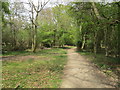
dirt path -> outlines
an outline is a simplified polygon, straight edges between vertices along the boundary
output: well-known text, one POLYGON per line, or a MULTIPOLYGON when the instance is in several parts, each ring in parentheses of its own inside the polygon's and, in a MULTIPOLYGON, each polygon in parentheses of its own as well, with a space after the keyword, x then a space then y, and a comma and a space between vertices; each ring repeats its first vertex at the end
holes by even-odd
POLYGON ((75 49, 69 49, 68 52, 68 62, 65 68, 64 73, 63 82, 61 86, 61 88, 114 88, 115 82, 111 79, 109 78, 108 80, 107 76, 96 68, 95 67, 93 64, 88 61, 82 56, 75 52, 75 49))

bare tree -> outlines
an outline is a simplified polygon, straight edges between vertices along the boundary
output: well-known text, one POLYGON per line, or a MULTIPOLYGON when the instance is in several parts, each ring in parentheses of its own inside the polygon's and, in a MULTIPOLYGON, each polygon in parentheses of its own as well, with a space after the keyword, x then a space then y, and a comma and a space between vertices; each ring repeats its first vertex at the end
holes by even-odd
POLYGON ((37 35, 38 21, 38 16, 39 14, 44 8, 50 0, 42 2, 41 2, 38 0, 37 6, 32 2, 34 1, 29 0, 29 5, 31 9, 30 13, 31 11, 31 15, 29 15, 31 23, 32 23, 32 35, 33 33, 32 38, 32 51, 35 52, 36 52, 37 44, 37 35))

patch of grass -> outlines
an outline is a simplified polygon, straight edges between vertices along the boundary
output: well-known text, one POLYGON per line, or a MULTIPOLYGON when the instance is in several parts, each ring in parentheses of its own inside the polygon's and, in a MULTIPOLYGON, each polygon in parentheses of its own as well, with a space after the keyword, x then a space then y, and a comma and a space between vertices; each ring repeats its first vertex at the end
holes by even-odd
MULTIPOLYGON (((23 61, 19 60, 9 60, 3 61, 2 74, 2 87, 5 88, 58 88, 61 82, 61 80, 62 72, 67 61, 67 57, 66 52, 64 49, 54 48, 55 49, 50 49, 42 50, 38 52, 29 54, 34 55, 38 56, 38 55, 42 57, 47 57, 50 59, 48 60, 42 60, 38 58, 37 60, 29 59, 23 61), (54 54, 57 53, 59 54, 54 54)), ((26 55, 28 54, 27 52, 26 55)))
POLYGON ((68 49, 75 48, 75 46, 65 46, 63 47, 59 47, 63 49, 68 49))
POLYGON ((11 52, 7 52, 1 55, 2 56, 12 56, 19 55, 28 54, 32 52, 24 51, 9 51, 11 52))
POLYGON ((48 54, 66 54, 66 51, 64 49, 58 48, 54 48, 50 49, 46 49, 44 51, 44 49, 39 51, 38 54, 40 53, 45 54, 43 53, 48 54))
POLYGON ((94 54, 86 51, 76 51, 76 52, 81 54, 82 55, 92 55, 94 54))
POLYGON ((38 55, 42 54, 40 55, 49 54, 66 54, 66 51, 62 48, 53 48, 51 49, 44 49, 40 50, 35 53, 34 53, 31 51, 13 51, 7 52, 1 55, 0 53, 0 56, 13 56, 20 55, 24 56, 29 55, 38 55))

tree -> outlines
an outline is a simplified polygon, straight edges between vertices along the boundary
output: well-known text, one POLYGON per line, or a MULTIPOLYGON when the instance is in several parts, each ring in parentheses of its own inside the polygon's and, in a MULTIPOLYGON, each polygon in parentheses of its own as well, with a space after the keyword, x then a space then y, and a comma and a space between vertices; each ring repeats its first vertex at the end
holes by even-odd
POLYGON ((37 47, 37 36, 38 22, 38 16, 41 11, 42 11, 45 6, 49 1, 49 0, 46 2, 44 0, 43 4, 41 1, 41 4, 38 0, 38 4, 36 7, 35 4, 31 1, 29 1, 29 4, 31 8, 31 14, 30 19, 32 23, 33 34, 32 45, 32 51, 35 52, 37 47), (34 18, 34 11, 36 14, 34 18))
POLYGON ((74 26, 73 21, 73 20, 68 14, 68 8, 70 7, 62 4, 60 4, 56 5, 56 6, 52 8, 53 14, 53 19, 56 26, 56 28, 54 30, 54 37, 55 35, 54 40, 55 45, 60 46, 64 46, 64 44, 74 44, 74 41, 71 40, 71 37, 73 37, 72 34, 74 31, 73 27, 74 28, 73 24, 74 26))
POLYGON ((4 2, 0 1, 0 3, 2 7, 2 20, 5 24, 5 20, 4 15, 6 14, 10 14, 9 6, 9 2, 4 2))
POLYGON ((71 3, 70 5, 71 17, 73 17, 76 21, 77 25, 76 34, 77 37, 76 38, 79 45, 77 45, 78 47, 78 49, 85 49, 87 50, 92 49, 89 51, 93 51, 95 54, 99 52, 104 52, 106 56, 110 56, 115 57, 119 56, 117 52, 118 52, 119 48, 119 40, 118 42, 119 34, 119 29, 116 27, 119 27, 119 22, 120 22, 118 14, 119 12, 118 10, 119 6, 119 2, 106 3, 102 2, 103 3, 87 2, 78 2, 74 3, 71 3), (105 50, 103 51, 101 50, 105 50))

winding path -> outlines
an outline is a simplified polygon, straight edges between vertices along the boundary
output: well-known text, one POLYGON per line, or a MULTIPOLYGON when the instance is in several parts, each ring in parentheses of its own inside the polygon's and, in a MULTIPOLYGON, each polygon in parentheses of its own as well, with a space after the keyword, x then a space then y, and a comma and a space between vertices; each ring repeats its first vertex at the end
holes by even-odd
POLYGON ((96 68, 95 67, 94 65, 87 60, 82 56, 79 54, 75 52, 75 48, 73 49, 68 49, 68 61, 64 71, 64 75, 63 80, 61 87, 62 88, 114 88, 114 84, 115 84, 113 80, 109 78, 102 72, 96 68))

